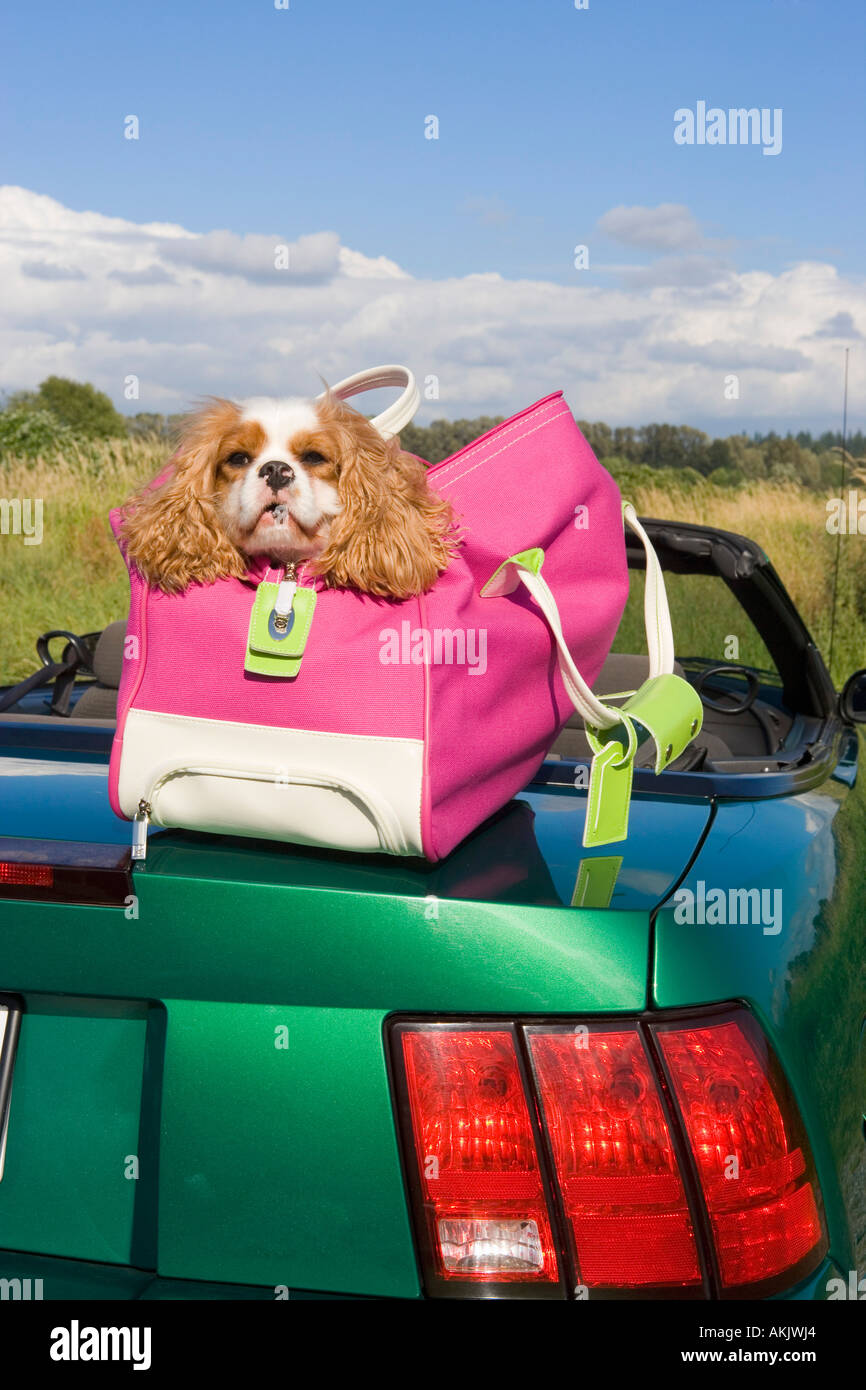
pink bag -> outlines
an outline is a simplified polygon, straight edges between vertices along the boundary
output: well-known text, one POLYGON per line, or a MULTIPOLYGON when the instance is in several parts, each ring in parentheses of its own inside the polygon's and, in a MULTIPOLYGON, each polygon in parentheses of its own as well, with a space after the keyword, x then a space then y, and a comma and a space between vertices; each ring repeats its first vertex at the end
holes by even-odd
MULTIPOLYGON (((138 820, 135 855, 143 857, 147 823, 339 848, 441 858, 529 782, 576 705, 599 727, 613 727, 620 714, 596 701, 589 690, 607 656, 627 598, 628 584, 620 493, 578 430, 560 391, 528 408, 429 471, 430 486, 454 504, 465 538, 455 558, 427 595, 403 601, 382 600, 347 590, 325 589, 300 571, 300 583, 318 589, 315 613, 298 674, 290 679, 247 673, 244 668, 251 611, 258 582, 282 577, 261 567, 171 596, 149 587, 132 566, 130 613, 110 774, 111 805, 119 816, 138 820)), ((344 397, 378 384, 407 384, 401 400, 375 421, 382 433, 397 434, 417 407, 417 390, 407 369, 377 368, 333 388, 344 397)), ((663 635, 650 652, 657 670, 673 668, 663 635)))

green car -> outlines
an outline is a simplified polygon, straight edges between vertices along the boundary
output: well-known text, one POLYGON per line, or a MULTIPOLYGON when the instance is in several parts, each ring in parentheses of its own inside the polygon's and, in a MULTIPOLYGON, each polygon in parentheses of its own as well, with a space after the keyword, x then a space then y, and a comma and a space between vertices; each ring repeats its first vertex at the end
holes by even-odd
MULTIPOLYGON (((866 971, 864 965, 866 794, 857 777, 866 672, 855 673, 840 694, 767 556, 749 539, 701 526, 644 520, 667 576, 681 673, 700 691, 706 720, 696 743, 658 777, 639 750, 628 840, 595 853, 581 849, 590 750, 578 719, 564 730, 532 785, 438 865, 175 830, 152 830, 145 865, 131 866, 131 827, 110 812, 106 787, 123 629, 39 639, 40 668, 22 685, 0 691, 0 1277, 4 1297, 58 1299, 479 1298, 581 1300, 837 1299, 866 1296, 866 971)), ((639 581, 597 692, 635 689, 644 678, 639 581)))

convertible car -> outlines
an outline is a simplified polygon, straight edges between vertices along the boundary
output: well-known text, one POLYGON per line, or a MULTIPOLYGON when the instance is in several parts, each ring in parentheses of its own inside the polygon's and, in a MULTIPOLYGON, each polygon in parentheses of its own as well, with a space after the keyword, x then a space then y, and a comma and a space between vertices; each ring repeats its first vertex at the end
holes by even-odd
MULTIPOLYGON (((855 673, 840 693, 767 556, 748 538, 700 526, 645 519, 668 580, 680 672, 699 690, 706 717, 697 741, 658 777, 639 751, 628 840, 595 853, 581 849, 590 751, 579 720, 570 721, 531 785, 441 863, 349 854, 171 829, 151 829, 146 861, 132 865, 130 827, 110 812, 106 789, 123 639, 122 621, 97 634, 45 633, 32 677, 0 692, 0 1270, 6 1297, 56 1299, 244 1299, 307 1298, 640 1300, 827 1299, 866 1293, 866 994, 866 794, 858 777, 866 672, 855 673)), ((637 688, 645 677, 638 575, 615 649, 594 687, 600 695, 637 688)))

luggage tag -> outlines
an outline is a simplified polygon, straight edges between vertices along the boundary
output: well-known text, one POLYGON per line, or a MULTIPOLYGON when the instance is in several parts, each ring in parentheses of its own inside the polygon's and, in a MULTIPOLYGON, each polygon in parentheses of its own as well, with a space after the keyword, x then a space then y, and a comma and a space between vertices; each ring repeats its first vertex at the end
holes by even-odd
POLYGON ((315 610, 317 595, 314 589, 297 585, 296 566, 290 565, 281 583, 264 581, 259 583, 251 614, 244 671, 255 674, 292 678, 298 674, 315 610))
POLYGON ((631 795, 634 757, 640 743, 648 737, 654 741, 656 752, 654 771, 658 775, 683 752, 702 727, 702 709, 700 697, 687 681, 672 672, 648 678, 636 692, 631 693, 621 709, 622 723, 605 731, 585 724, 586 737, 593 752, 586 819, 583 840, 584 847, 597 847, 626 839, 631 795))

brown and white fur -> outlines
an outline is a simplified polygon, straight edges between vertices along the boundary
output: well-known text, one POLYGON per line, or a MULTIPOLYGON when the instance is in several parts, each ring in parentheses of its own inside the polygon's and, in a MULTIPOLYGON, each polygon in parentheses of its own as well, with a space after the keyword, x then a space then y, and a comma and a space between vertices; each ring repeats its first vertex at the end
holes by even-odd
POLYGON ((352 588, 371 595, 401 599, 427 591, 448 563, 454 548, 451 506, 428 489, 425 465, 401 449, 398 439, 385 440, 365 417, 329 393, 315 400, 256 397, 238 403, 216 397, 190 418, 166 480, 141 490, 125 504, 122 534, 129 556, 150 584, 175 594, 194 582, 209 583, 223 576, 244 576, 251 557, 262 555, 277 566, 306 561, 327 586, 352 588))

